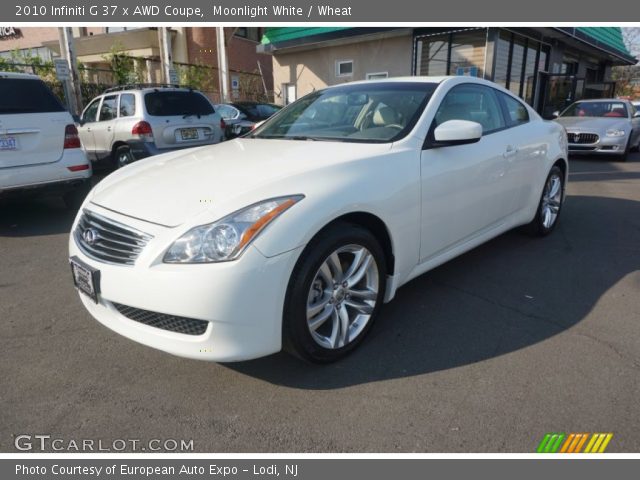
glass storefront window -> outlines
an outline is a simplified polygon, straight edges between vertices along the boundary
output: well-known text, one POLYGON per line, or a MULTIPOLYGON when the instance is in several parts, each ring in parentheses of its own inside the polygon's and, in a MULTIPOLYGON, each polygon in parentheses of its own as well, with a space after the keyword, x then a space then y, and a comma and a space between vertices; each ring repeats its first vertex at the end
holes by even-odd
POLYGON ((494 82, 506 88, 508 78, 509 56, 511 37, 512 36, 509 32, 501 31, 495 47, 495 65, 494 82))
POLYGON ((449 72, 450 75, 469 75, 483 78, 484 73, 484 63, 486 39, 486 30, 476 30, 474 31, 453 33, 451 43, 451 54, 449 72))
POLYGON ((536 69, 536 61, 539 47, 539 43, 532 40, 528 40, 527 44, 524 77, 524 83, 522 92, 522 96, 528 104, 532 104, 533 102, 536 69))
POLYGON ((521 87, 521 77, 523 70, 523 64, 525 56, 525 40, 520 37, 514 37, 512 49, 511 64, 510 79, 508 88, 516 95, 522 96, 521 87))
POLYGON ((418 42, 417 74, 427 76, 458 75, 470 75, 484 77, 484 68, 486 37, 486 29, 475 29, 473 30, 442 34, 420 38, 418 42))

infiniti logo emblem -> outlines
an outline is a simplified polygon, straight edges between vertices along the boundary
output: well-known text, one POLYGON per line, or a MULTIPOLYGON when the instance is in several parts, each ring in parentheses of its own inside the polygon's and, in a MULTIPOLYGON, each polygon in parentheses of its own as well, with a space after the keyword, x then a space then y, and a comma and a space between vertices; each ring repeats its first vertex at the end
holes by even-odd
POLYGON ((89 245, 93 245, 97 242, 99 238, 99 234, 95 229, 89 228, 82 233, 82 237, 85 242, 89 245))

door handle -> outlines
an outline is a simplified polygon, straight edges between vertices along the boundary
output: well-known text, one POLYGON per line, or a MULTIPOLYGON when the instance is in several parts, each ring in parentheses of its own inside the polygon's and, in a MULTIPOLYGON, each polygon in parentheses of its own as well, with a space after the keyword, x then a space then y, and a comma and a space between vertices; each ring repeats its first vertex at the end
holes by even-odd
POLYGON ((107 128, 107 132, 108 130, 110 132, 112 129, 111 125, 110 127, 109 125, 107 128))
POLYGON ((91 128, 89 127, 87 127, 86 130, 87 132, 91 132, 91 128))
POLYGON ((508 145, 506 148, 505 152, 503 153, 503 157, 505 158, 509 158, 517 154, 518 150, 517 148, 511 145, 508 145))

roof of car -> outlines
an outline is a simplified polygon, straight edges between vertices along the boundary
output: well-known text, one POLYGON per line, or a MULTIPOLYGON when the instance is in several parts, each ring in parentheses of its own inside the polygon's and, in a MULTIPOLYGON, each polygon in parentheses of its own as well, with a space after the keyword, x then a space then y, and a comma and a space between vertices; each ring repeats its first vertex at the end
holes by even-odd
POLYGON ((9 72, 0 72, 0 77, 5 78, 17 78, 28 79, 32 79, 36 80, 40 78, 36 75, 27 73, 9 72))
POLYGON ((589 103, 608 102, 617 102, 630 103, 630 101, 626 99, 606 98, 600 98, 598 99, 584 99, 578 100, 574 103, 589 103))

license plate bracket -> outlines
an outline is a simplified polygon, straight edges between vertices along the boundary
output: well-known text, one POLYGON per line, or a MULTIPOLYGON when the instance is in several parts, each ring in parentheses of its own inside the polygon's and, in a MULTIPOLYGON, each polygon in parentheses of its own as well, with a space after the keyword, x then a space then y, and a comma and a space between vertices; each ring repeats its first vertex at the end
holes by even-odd
POLYGON ((180 130, 180 132, 182 140, 197 140, 199 137, 198 129, 196 128, 184 128, 180 130))
POLYGON ((12 136, 0 136, 0 151, 7 151, 18 150, 18 142, 16 137, 12 136))
POLYGON ((93 268, 81 261, 78 257, 75 256, 70 258, 70 263, 74 285, 79 291, 87 296, 96 303, 98 303, 98 296, 100 292, 100 270, 93 268))

